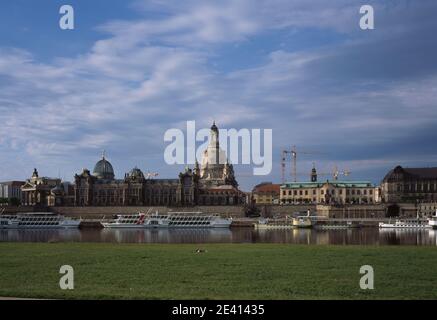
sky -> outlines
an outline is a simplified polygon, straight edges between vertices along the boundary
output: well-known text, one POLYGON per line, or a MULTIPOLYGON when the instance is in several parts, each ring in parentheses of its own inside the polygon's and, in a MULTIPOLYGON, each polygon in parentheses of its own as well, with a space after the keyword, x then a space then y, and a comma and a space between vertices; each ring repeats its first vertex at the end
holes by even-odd
MULTIPOLYGON (((321 174, 321 179, 329 179, 334 166, 352 172, 346 179, 380 181, 393 166, 437 166, 437 18, 437 2, 433 0, 410 1, 404 0, 355 1, 347 0, 222 0, 218 1, 136 0, 125 1, 83 0, 58 1, 4 0, 0 5, 0 181, 30 178, 34 167, 44 176, 60 177, 70 182, 84 167, 92 170, 104 149, 119 178, 136 166, 144 171, 157 172, 161 178, 175 178, 184 166, 165 164, 163 156, 165 148, 164 132, 172 128, 184 129, 187 121, 195 121, 198 129, 210 127, 213 120, 222 128, 273 129, 273 169, 269 176, 253 176, 251 166, 234 164, 237 179, 242 189, 248 192, 255 184, 265 181, 281 182, 280 151, 297 145, 299 180, 308 180, 313 162, 321 174), (59 26, 59 7, 70 4, 75 9, 75 30, 62 30, 59 26), (359 8, 365 4, 373 5, 375 12, 375 30, 361 30, 359 8)), ((286 180, 291 180, 289 160, 286 180)))

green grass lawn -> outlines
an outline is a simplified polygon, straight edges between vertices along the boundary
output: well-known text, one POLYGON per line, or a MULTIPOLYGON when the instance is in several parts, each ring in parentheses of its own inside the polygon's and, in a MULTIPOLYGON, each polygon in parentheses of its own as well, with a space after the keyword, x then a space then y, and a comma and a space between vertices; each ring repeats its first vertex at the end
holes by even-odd
POLYGON ((47 298, 124 299, 433 299, 437 298, 437 249, 432 247, 311 246, 272 244, 210 244, 201 246, 193 244, 121 244, 59 243, 54 244, 30 243, 0 243, 0 296, 47 298), (366 264, 374 266, 375 275, 375 290, 361 290, 359 286, 359 267, 366 264), (75 290, 60 290, 59 285, 59 270, 61 265, 70 265, 74 268, 75 290), (196 254, 195 250, 200 247, 206 249, 206 253, 196 254))

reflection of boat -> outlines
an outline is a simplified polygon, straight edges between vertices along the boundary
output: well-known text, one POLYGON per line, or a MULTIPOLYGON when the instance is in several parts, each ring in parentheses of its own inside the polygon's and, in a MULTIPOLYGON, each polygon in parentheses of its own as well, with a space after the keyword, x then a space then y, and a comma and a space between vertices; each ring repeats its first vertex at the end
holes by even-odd
POLYGON ((351 221, 347 221, 346 223, 339 223, 321 224, 317 224, 315 225, 317 229, 329 230, 334 229, 345 229, 356 228, 360 228, 363 226, 359 223, 355 223, 351 221))
POLYGON ((21 214, 9 215, 0 215, 0 228, 7 229, 23 229, 30 228, 28 229, 45 228, 55 229, 58 228, 78 228, 81 222, 81 220, 74 219, 65 217, 60 215, 47 213, 19 213, 21 214))
POLYGON ((437 229, 437 211, 436 209, 435 215, 431 217, 428 221, 429 226, 434 229, 437 229))
POLYGON ((170 214, 157 214, 159 213, 151 214, 143 213, 122 215, 122 214, 116 216, 114 220, 110 222, 102 222, 102 225, 106 228, 229 228, 233 219, 223 218, 217 215, 205 215, 199 212, 173 212, 170 214))
POLYGON ((255 223, 255 229, 290 229, 295 228, 288 220, 288 218, 284 220, 268 219, 262 219, 257 222, 259 223, 255 223))

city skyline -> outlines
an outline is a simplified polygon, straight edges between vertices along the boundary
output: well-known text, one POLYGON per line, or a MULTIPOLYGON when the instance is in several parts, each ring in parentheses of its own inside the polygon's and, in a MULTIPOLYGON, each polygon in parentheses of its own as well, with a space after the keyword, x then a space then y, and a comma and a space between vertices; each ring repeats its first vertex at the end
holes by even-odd
POLYGON ((273 167, 271 175, 249 177, 250 167, 235 165, 236 178, 244 191, 263 181, 280 182, 280 150, 296 145, 298 149, 312 151, 320 155, 298 157, 298 173, 309 173, 298 180, 308 180, 313 161, 320 172, 330 172, 334 166, 352 171, 350 179, 379 183, 387 172, 398 164, 407 167, 437 166, 436 132, 433 128, 437 113, 437 69, 434 61, 437 51, 433 31, 437 26, 433 13, 437 10, 436 2, 423 1, 420 6, 412 6, 410 1, 366 1, 375 7, 375 30, 363 31, 358 26, 360 1, 283 1, 268 1, 234 1, 186 2, 136 1, 117 3, 102 1, 69 1, 75 10, 75 29, 66 31, 58 27, 60 2, 29 3, 25 1, 2 3, 0 13, 0 159, 2 165, 0 180, 25 180, 36 166, 43 176, 59 176, 68 181, 84 167, 91 169, 104 148, 119 178, 136 166, 144 171, 158 172, 160 177, 175 177, 184 167, 164 164, 164 132, 170 128, 183 128, 186 121, 194 120, 207 129, 214 119, 221 128, 273 128, 273 167))

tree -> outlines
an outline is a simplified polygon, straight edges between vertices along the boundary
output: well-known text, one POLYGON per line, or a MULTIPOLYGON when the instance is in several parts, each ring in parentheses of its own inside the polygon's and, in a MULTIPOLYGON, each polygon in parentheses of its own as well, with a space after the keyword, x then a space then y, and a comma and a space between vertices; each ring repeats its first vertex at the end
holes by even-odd
POLYGON ((260 210, 253 201, 251 204, 245 204, 244 207, 244 212, 246 217, 260 217, 260 210))
POLYGON ((20 199, 19 199, 15 197, 14 197, 10 199, 9 204, 9 205, 14 206, 19 206, 21 203, 20 199))

